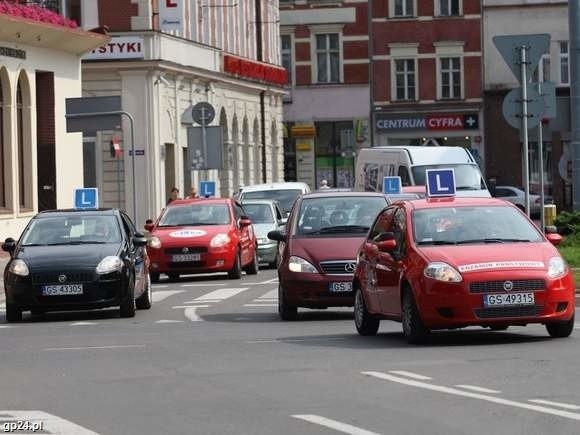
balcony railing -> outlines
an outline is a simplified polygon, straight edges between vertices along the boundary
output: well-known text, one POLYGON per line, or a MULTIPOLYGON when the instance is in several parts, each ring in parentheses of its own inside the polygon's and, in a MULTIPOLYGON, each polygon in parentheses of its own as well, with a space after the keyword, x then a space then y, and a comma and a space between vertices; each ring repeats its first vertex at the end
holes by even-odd
POLYGON ((22 0, 18 2, 26 5, 34 5, 39 6, 57 13, 62 15, 64 13, 61 9, 61 0, 22 0))

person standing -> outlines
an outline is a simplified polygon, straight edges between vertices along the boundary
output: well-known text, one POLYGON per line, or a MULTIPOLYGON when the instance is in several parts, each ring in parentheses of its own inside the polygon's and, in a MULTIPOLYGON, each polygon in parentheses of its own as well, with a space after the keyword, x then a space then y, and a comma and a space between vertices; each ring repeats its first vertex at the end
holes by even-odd
POLYGON ((199 198, 199 195, 196 188, 192 186, 190 190, 190 195, 186 198, 189 199, 199 198))
POLYGON ((319 190, 326 190, 331 188, 328 185, 328 181, 326 179, 322 179, 324 180, 321 180, 319 190))

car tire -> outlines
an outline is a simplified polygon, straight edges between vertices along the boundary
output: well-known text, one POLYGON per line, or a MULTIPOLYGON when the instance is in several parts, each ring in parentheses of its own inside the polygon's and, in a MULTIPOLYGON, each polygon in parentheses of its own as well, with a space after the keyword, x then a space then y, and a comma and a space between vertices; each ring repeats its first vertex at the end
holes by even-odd
POLYGON ((402 308, 402 324, 403 334, 408 343, 413 344, 421 344, 427 342, 430 334, 429 329, 425 327, 422 321, 411 288, 406 288, 403 293, 402 308))
POLYGON ((179 280, 180 276, 180 274, 179 273, 171 272, 172 273, 167 273, 167 275, 169 279, 170 282, 176 282, 179 280))
POLYGON ((136 301, 136 308, 139 310, 147 310, 151 308, 152 304, 152 293, 151 278, 147 273, 146 278, 146 287, 143 293, 136 301))
POLYGON ((236 255, 236 257, 233 268, 228 272, 228 278, 231 279, 240 279, 242 276, 241 255, 239 251, 238 251, 236 255))
POLYGON ((493 325, 489 327, 492 331, 504 331, 508 329, 509 327, 509 325, 493 325))
POLYGON ((128 285, 127 294, 125 298, 122 302, 120 306, 120 316, 124 318, 130 318, 134 317, 136 312, 135 289, 135 281, 133 277, 130 280, 128 285))
POLYGON ((554 322, 546 324, 546 328, 549 335, 553 338, 565 338, 570 336, 573 331, 574 327, 574 315, 570 320, 561 322, 554 322))
POLYGON ((18 322, 22 321, 22 310, 18 308, 19 307, 15 305, 7 302, 6 305, 6 321, 9 322, 18 322))
POLYGON ((354 309, 354 313, 355 325, 359 335, 368 336, 376 335, 380 325, 380 320, 372 317, 372 315, 368 312, 361 289, 357 289, 355 294, 354 309))
POLYGON ((297 318, 297 306, 290 305, 286 300, 285 293, 281 284, 279 284, 278 289, 278 310, 281 320, 286 321, 295 321, 297 318))
POLYGON ((255 248, 252 262, 247 266, 245 270, 248 275, 254 275, 258 274, 259 270, 259 266, 257 250, 255 248))
POLYGON ((152 284, 153 283, 158 283, 160 279, 160 273, 154 272, 149 273, 152 284))

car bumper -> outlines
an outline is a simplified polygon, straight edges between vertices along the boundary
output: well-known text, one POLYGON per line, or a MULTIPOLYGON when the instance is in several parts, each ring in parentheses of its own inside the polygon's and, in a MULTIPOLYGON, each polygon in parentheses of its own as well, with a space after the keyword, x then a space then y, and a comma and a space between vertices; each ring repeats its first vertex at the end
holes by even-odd
POLYGON ((352 275, 328 275, 309 273, 298 273, 287 271, 281 279, 282 288, 284 289, 286 300, 289 304, 301 307, 310 308, 321 308, 345 306, 354 306, 354 292, 330 292, 331 283, 352 283, 352 275))
POLYGON ((150 272, 155 273, 168 273, 191 274, 201 273, 224 272, 231 270, 234 266, 235 260, 235 251, 225 250, 217 251, 205 252, 200 253, 199 261, 181 262, 172 262, 172 255, 168 255, 162 252, 156 252, 148 251, 150 259, 150 272))
MULTIPOLYGON (((470 281, 454 284, 442 283, 431 280, 425 279, 423 290, 417 296, 417 302, 424 324, 431 329, 443 329, 470 326, 517 325, 563 321, 571 319, 575 311, 575 287, 572 276, 568 274, 562 278, 554 280, 546 279, 544 274, 536 276, 536 280, 544 280, 546 284, 543 288, 535 291, 525 290, 514 290, 510 293, 534 293, 534 304, 528 305, 515 305, 495 307, 484 307, 484 295, 490 294, 507 293, 502 291, 474 293, 470 291, 470 281)), ((531 279, 529 273, 521 277, 516 275, 509 280, 531 279)), ((494 281, 494 277, 487 277, 485 281, 494 281)), ((495 281, 503 281, 498 276, 495 281)))
POLYGON ((273 263, 276 259, 277 254, 278 250, 278 244, 270 244, 268 245, 258 245, 258 258, 259 262, 264 263, 273 263))

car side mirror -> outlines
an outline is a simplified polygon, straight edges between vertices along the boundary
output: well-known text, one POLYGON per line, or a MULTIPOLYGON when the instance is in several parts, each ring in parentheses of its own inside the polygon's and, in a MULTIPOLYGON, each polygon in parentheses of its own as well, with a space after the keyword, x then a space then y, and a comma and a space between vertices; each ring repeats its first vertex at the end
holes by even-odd
POLYGON ((136 232, 133 238, 133 244, 137 247, 142 247, 147 245, 147 240, 144 235, 136 232))
POLYGON ((153 230, 154 226, 154 221, 151 219, 147 219, 145 224, 144 227, 145 230, 150 232, 153 230))
POLYGON ((246 217, 242 217, 239 221, 239 226, 243 228, 252 225, 252 221, 248 218, 246 217))
POLYGON ((9 253, 13 253, 16 248, 17 243, 16 242, 13 238, 7 238, 3 244, 2 245, 2 250, 9 253))
POLYGON ((563 237, 560 235, 556 233, 547 233, 546 236, 547 240, 555 246, 558 246, 563 241, 563 237))
POLYGON ((270 240, 279 241, 277 242, 282 242, 286 241, 286 236, 283 232, 279 231, 270 231, 267 236, 270 240))
POLYGON ((382 252, 391 252, 396 248, 397 244, 396 240, 394 239, 387 239, 389 240, 385 240, 378 243, 378 249, 382 252))

